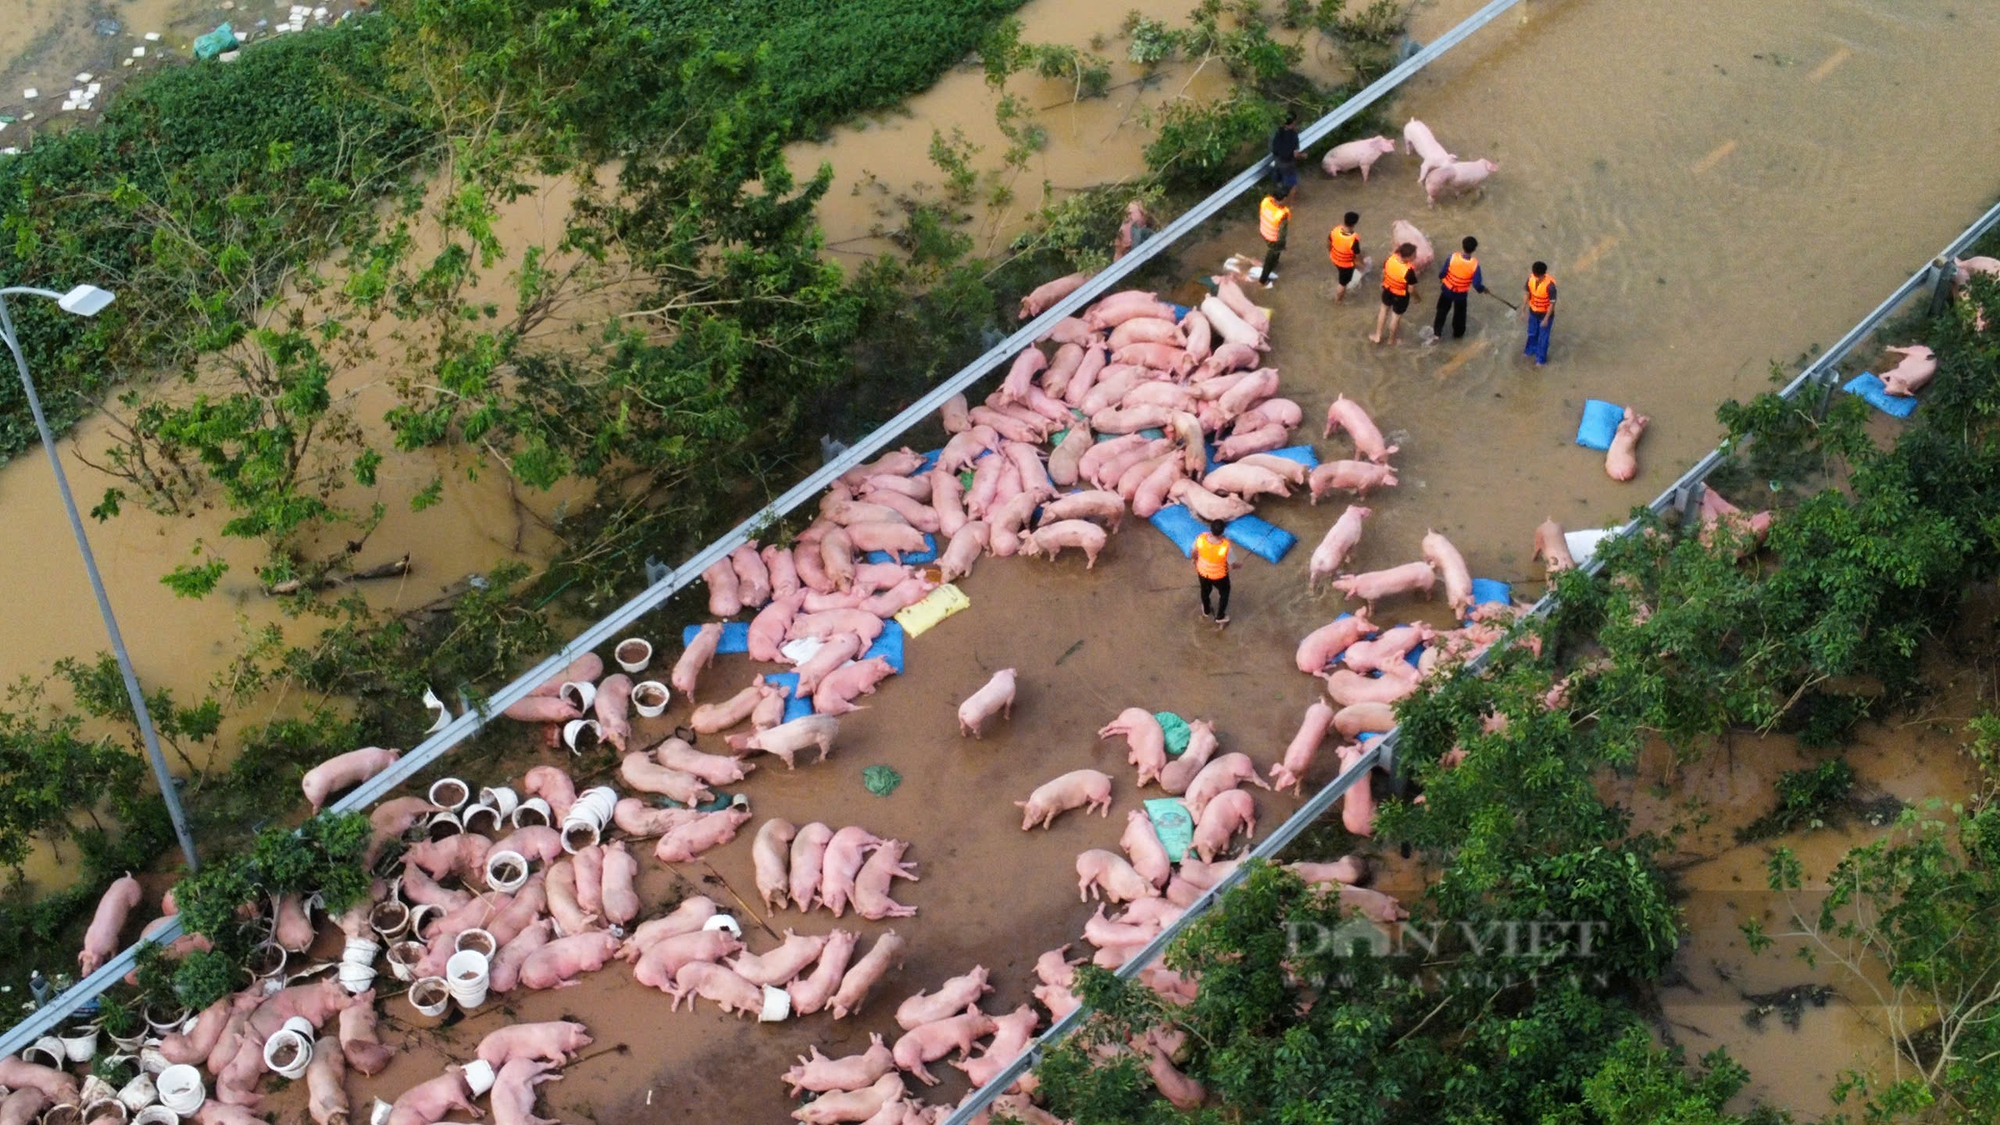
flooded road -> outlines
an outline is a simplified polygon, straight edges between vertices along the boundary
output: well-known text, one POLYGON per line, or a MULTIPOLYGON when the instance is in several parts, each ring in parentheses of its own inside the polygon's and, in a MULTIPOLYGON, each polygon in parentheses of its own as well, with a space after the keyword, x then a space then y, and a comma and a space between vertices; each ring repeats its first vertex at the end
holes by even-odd
MULTIPOLYGON (((2000 11, 1925 2, 1650 5, 1631 0, 1535 0, 1482 31, 1403 89, 1394 119, 1422 117, 1460 157, 1500 163, 1483 196, 1427 208, 1408 157, 1385 157, 1369 185, 1305 174, 1281 283, 1259 299, 1274 308, 1272 361, 1313 427, 1337 393, 1363 401, 1400 446, 1401 487, 1380 495, 1353 567, 1366 570, 1413 559, 1426 527, 1448 533, 1480 576, 1517 580, 1524 597, 1540 592, 1528 556, 1534 524, 1551 514, 1574 529, 1621 520, 1715 442, 1714 403, 1764 390, 1768 368, 1836 338, 1994 197, 2000 89, 1965 82, 2000 46, 2000 11), (1320 235, 1347 209, 1362 211, 1364 244, 1380 259, 1391 219, 1410 218, 1443 250, 1476 233, 1490 287, 1514 301, 1529 261, 1547 259, 1562 289, 1551 366, 1536 371, 1520 360, 1520 326, 1492 299, 1476 297, 1467 340, 1427 349, 1413 343, 1437 290, 1428 278, 1399 348, 1372 347, 1373 281, 1345 306, 1328 301, 1320 235), (1617 485, 1572 437, 1584 397, 1626 403, 1652 417, 1637 482, 1617 485)), ((1303 542, 1280 566, 1244 562, 1225 634, 1199 625, 1186 563, 1149 526, 1130 520, 1099 567, 988 559, 965 585, 974 608, 911 645, 909 674, 883 686, 827 765, 757 775, 748 786, 759 814, 852 823, 911 840, 924 880, 897 895, 924 911, 896 928, 913 939, 909 965, 860 1021, 814 1019, 774 1030, 702 1012, 671 1014, 617 969, 478 1017, 453 1041, 396 1029, 414 1049, 353 1091, 394 1095, 498 1020, 586 1012, 602 1044, 628 1043, 630 1054, 549 1089, 551 1110, 604 1120, 767 1119, 786 1108, 776 1076, 809 1040, 836 1055, 861 1048, 902 997, 980 961, 995 971, 994 1012, 1022 1000, 1035 954, 1074 938, 1088 912, 1070 899, 1076 850, 1112 844, 1134 799, 1118 751, 1094 741, 1095 728, 1128 704, 1215 718, 1225 746, 1273 762, 1318 686, 1290 666, 1297 637, 1340 611, 1335 598, 1305 594, 1306 555, 1341 509, 1293 499, 1260 510, 1303 542), (1049 774, 1093 764, 1120 778, 1111 821, 1069 816, 1047 835, 1022 836, 1011 803, 1049 774), (994 667, 1020 667, 1023 699, 1010 728, 977 744, 957 738, 950 709, 994 667), (905 788, 883 800, 860 788, 859 769, 880 762, 901 770, 905 788)), ((1716 841, 1717 858, 1689 870, 1688 999, 1667 998, 1668 1018, 1695 1055, 1721 1041, 1753 1069, 1752 1093, 1805 1113, 1824 1111, 1828 1074, 1870 1057, 1865 1013, 1837 1004, 1805 1012, 1799 1030, 1744 1031, 1739 998, 1805 979, 1773 957, 1742 957, 1735 888, 1760 888, 1761 851, 1716 841)), ((131 514, 96 533, 148 683, 202 683, 254 596, 179 604, 155 583, 212 517, 176 524, 131 514)), ((26 458, 0 473, 0 513, 30 529, 15 569, 37 604, 1 611, 0 670, 12 674, 97 645, 88 605, 39 463, 26 458)), ((901 119, 793 150, 806 166, 833 159, 841 184, 827 206, 831 241, 867 236, 899 184, 929 179, 930 98, 956 106, 967 131, 991 117, 991 93, 977 73, 956 72, 901 119)), ((511 501, 460 485, 455 515, 385 528, 373 542, 387 555, 424 545, 409 600, 513 550, 511 501)), ((1073 154, 1055 147, 1021 179, 1079 185, 1132 175, 1143 136, 1111 126, 1131 108, 1116 97, 1075 109, 1073 154)), ((1946 741, 1916 729, 1872 732, 1851 755, 1864 777, 1906 800, 1957 786, 1946 741)), ((1788 753, 1741 747, 1688 777, 1711 803, 1761 812, 1788 753)), ((1038 0, 1023 10, 1030 40, 1112 31, 1126 4, 1054 6, 1038 0)), ((1178 248, 1185 278, 1259 247, 1247 207, 1223 234, 1178 248)), ((751 887, 746 842, 715 854, 716 879, 741 892, 751 887)), ((1419 11, 1415 35, 1428 40, 1478 6, 1452 0, 1419 11)), ((641 888, 650 909, 678 892, 650 859, 641 888)), ((1846 837, 1826 832, 1809 841, 1808 866, 1822 870, 1846 837)), ((738 657, 710 670, 717 694, 748 678, 738 657)), ((1442 619, 1438 606, 1385 604, 1378 617, 1442 619)), ((1260 827, 1274 824, 1294 803, 1259 793, 1260 827)), ((433 469, 415 465, 397 479, 414 490, 433 469)), ((1316 443, 1323 458, 1347 455, 1340 440, 1316 443)), ((710 874, 700 862, 675 873, 691 881, 710 874)), ((80 495, 103 487, 78 470, 80 495)))

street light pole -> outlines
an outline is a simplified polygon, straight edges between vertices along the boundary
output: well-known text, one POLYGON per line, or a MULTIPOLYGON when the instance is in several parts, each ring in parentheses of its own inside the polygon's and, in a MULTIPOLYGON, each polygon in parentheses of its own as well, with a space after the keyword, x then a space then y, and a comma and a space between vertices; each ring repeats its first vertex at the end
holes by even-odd
POLYGON ((48 426, 5 300, 8 295, 33 295, 57 300, 66 313, 91 317, 112 301, 111 293, 91 286, 79 286, 66 294, 26 287, 0 288, 0 335, 14 359, 31 413, 48 459, 102 617, 149 760, 189 870, 198 871, 199 863, 195 845, 161 748, 138 678, 120 631, 60 459, 57 441, 48 426))

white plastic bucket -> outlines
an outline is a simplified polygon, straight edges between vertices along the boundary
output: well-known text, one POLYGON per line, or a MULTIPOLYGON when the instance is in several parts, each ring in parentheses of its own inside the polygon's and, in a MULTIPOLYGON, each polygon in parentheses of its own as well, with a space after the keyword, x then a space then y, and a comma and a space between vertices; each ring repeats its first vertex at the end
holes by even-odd
POLYGON ((51 1035, 44 1035, 22 1051, 21 1058, 25 1061, 60 1069, 65 1065, 67 1058, 66 1048, 61 1039, 51 1035))
POLYGON ((445 914, 443 907, 433 904, 420 904, 410 908, 410 926, 407 932, 408 936, 421 939, 424 926, 435 917, 445 914))
POLYGON ((563 730, 564 744, 577 756, 601 746, 602 732, 600 725, 593 719, 575 719, 565 723, 563 730))
POLYGON ((390 946, 388 956, 390 970, 395 979, 404 982, 416 980, 416 967, 423 959, 427 951, 423 943, 415 941, 401 941, 390 946))
POLYGON ((490 1090, 497 1078, 491 1065, 483 1060, 476 1059, 464 1064, 461 1068, 463 1077, 472 1097, 476 1099, 490 1090))
POLYGON ((151 1075, 141 1073, 123 1086, 116 1095, 119 1100, 135 1113, 144 1109, 153 1104, 158 1096, 156 1084, 151 1075))
POLYGON ((733 936, 740 938, 742 934, 741 926, 731 915, 719 913, 710 917, 703 923, 702 930, 709 931, 724 929, 729 930, 733 936))
POLYGON ((520 853, 508 849, 489 854, 485 868, 486 883, 492 890, 512 894, 526 883, 529 873, 529 861, 520 853))
POLYGON ((490 960, 498 952, 499 944, 491 932, 482 928, 473 927, 461 932, 455 938, 454 952, 470 951, 479 953, 490 960))
POLYGON ((766 985, 763 989, 763 1005, 758 1018, 760 1022, 779 1022, 789 1017, 791 1013, 791 997, 787 990, 766 985))
POLYGON ((498 810, 488 805, 482 803, 469 806, 464 810, 461 820, 464 830, 470 833, 489 836, 498 835, 506 820, 498 810))
POLYGON ((343 988, 351 995, 358 995, 372 987, 378 973, 371 965, 343 962, 338 968, 338 979, 343 988))
POLYGON ((464 833, 464 825, 457 813, 450 811, 441 811, 432 815, 426 823, 426 837, 432 841, 440 841, 464 833))
POLYGON ((141 1049, 138 1055, 139 1064, 142 1073, 159 1077, 173 1065, 157 1047, 148 1046, 141 1049))
POLYGON ((434 1018, 442 1016, 448 1009, 452 996, 446 981, 440 977, 423 977, 413 982, 408 994, 410 1005, 422 1016, 434 1018))
POLYGON ((130 1108, 114 1096, 87 1100, 82 1109, 81 1117, 85 1125, 124 1125, 130 1119, 130 1108))
POLYGON ((164 1105, 155 1104, 139 1110, 132 1120, 133 1125, 181 1125, 181 1119, 179 1115, 164 1105))
POLYGON ((587 790, 577 798, 563 824, 561 843, 566 852, 574 853, 600 842, 601 835, 606 825, 610 823, 617 800, 617 793, 609 787, 600 786, 587 790))
POLYGON ((259 943, 250 952, 247 966, 255 979, 262 980, 282 976, 290 956, 289 952, 274 941, 267 940, 259 943))
POLYGON ((463 1008, 472 1009, 481 1006, 487 999, 490 977, 490 962, 484 954, 471 950, 461 950, 451 956, 446 965, 446 980, 451 997, 463 1008))
POLYGON ((268 1069, 288 1079, 296 1079, 303 1076, 312 1059, 312 1040, 294 1028, 292 1020, 288 1020, 284 1028, 270 1036, 265 1042, 263 1050, 264 1061, 268 1069))
POLYGON ((446 777, 434 782, 428 790, 428 798, 431 803, 443 809, 455 811, 461 808, 470 800, 472 792, 471 787, 463 780, 453 777, 446 777))
POLYGON ((107 1081, 93 1073, 84 1078, 81 1085, 79 1104, 87 1106, 99 1101, 114 1098, 116 1091, 107 1081))
POLYGON ((580 712, 590 712, 597 691, 595 685, 587 682, 565 682, 560 687, 558 693, 559 698, 568 701, 580 712))
POLYGON ((631 701, 635 710, 640 716, 649 718, 658 717, 666 710, 671 700, 671 692, 665 683, 648 680, 634 686, 631 696, 631 701))
POLYGON ((95 1056, 99 1035, 98 1028, 94 1026, 88 1026, 68 1032, 60 1037, 67 1058, 70 1062, 79 1063, 89 1062, 95 1056))
POLYGON ((348 938, 345 943, 342 960, 347 963, 370 965, 383 949, 382 943, 364 938, 348 938))
POLYGON ((378 1098, 373 1101, 370 1110, 369 1121, 370 1125, 386 1125, 393 1109, 391 1104, 378 1098))
POLYGON ((370 912, 369 919, 371 929, 386 942, 392 942, 409 931, 411 914, 408 905, 395 898, 388 898, 374 905, 370 912))
POLYGON ((478 793, 478 802, 497 810, 503 819, 510 817, 521 802, 519 795, 511 786, 483 787, 478 793))
POLYGON ((551 826, 553 822, 552 810, 547 801, 539 797, 533 797, 521 803, 514 811, 510 819, 515 829, 534 826, 551 826))
POLYGON ((644 671, 650 664, 653 654, 653 647, 649 641, 643 638, 633 637, 620 641, 614 649, 614 658, 623 671, 634 674, 644 671))
POLYGON ((181 1116, 188 1116, 198 1112, 206 1098, 206 1091, 200 1072, 195 1066, 184 1064, 170 1065, 155 1079, 161 1105, 181 1116))
POLYGON ((43 1113, 40 1119, 42 1125, 82 1125, 82 1113, 79 1106, 65 1103, 61 1103, 49 1107, 43 1113))

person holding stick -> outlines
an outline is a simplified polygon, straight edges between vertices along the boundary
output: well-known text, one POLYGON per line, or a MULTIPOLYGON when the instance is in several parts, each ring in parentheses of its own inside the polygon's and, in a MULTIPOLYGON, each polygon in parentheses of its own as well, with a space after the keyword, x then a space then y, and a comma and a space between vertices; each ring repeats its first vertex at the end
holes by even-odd
POLYGON ((1462 339, 1465 334, 1470 291, 1487 292, 1478 259, 1474 255, 1479 243, 1475 237, 1467 236, 1462 241, 1462 250, 1451 254, 1440 271, 1441 290, 1435 316, 1430 344, 1436 344, 1442 337, 1448 312, 1452 319, 1453 339, 1462 339))

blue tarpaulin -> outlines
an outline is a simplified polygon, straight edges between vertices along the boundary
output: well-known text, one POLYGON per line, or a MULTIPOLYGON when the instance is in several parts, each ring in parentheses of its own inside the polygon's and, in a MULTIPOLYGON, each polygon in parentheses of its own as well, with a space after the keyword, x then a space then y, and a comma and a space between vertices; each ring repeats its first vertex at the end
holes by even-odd
MULTIPOLYGON (((722 637, 717 650, 717 654, 730 654, 747 652, 748 622, 727 622, 722 624, 722 637)), ((702 626, 696 625, 689 625, 684 628, 682 636, 683 647, 692 644, 702 626)))
POLYGON ((1863 373, 1844 385, 1843 391, 1860 397, 1879 410, 1894 417, 1906 418, 1917 408, 1918 400, 1913 397, 1889 395, 1881 379, 1872 373, 1863 373))

